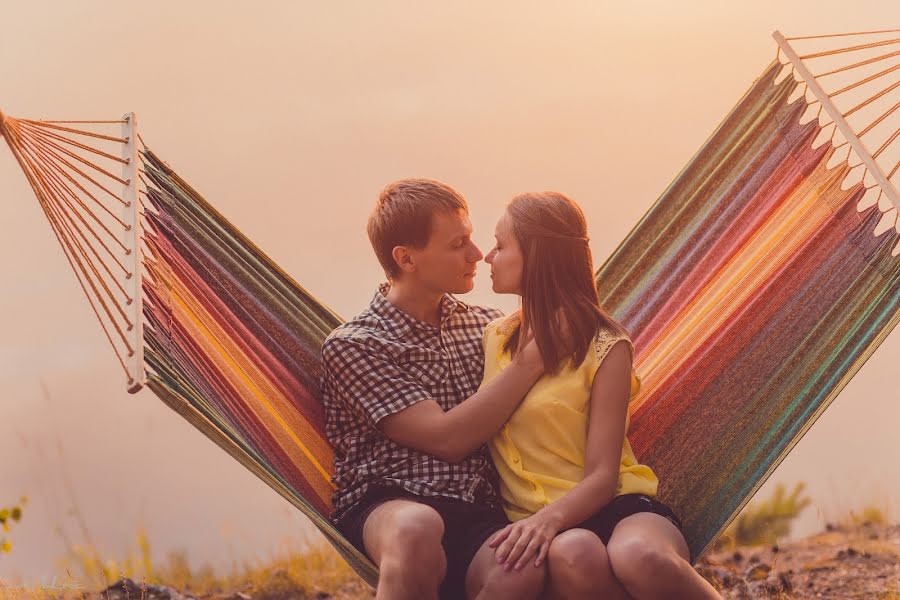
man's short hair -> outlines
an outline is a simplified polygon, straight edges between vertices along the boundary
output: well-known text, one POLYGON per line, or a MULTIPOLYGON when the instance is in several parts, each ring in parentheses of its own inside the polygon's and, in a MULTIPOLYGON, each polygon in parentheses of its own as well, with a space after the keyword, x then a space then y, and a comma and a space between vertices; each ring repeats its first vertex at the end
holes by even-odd
POLYGON ((390 183, 382 191, 368 220, 367 227, 368 236, 378 259, 388 277, 396 277, 401 270, 393 257, 392 251, 395 246, 407 246, 419 249, 425 247, 429 241, 433 225, 433 215, 440 213, 468 212, 468 206, 462 195, 450 186, 436 180, 417 178, 407 178, 390 183))

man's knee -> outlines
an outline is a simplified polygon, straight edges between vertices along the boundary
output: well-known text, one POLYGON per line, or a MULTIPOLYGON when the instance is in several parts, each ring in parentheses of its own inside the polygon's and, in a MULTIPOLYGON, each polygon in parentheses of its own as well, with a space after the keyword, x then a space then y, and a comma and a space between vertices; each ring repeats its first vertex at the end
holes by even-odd
POLYGON ((394 548, 402 548, 412 552, 416 552, 440 547, 444 531, 444 523, 440 515, 432 508, 422 504, 410 503, 410 505, 394 512, 392 516, 387 523, 387 533, 386 537, 394 548))
POLYGON ((444 524, 440 515, 432 508, 421 503, 397 500, 387 502, 375 509, 366 521, 363 531, 365 545, 374 558, 389 554, 405 554, 426 551, 440 546, 444 531, 444 524))
POLYGON ((408 501, 390 501, 376 508, 364 524, 364 541, 370 557, 378 566, 380 573, 380 585, 410 586, 421 589, 437 587, 446 575, 447 563, 441 543, 444 531, 444 522, 435 510, 424 504, 408 501))

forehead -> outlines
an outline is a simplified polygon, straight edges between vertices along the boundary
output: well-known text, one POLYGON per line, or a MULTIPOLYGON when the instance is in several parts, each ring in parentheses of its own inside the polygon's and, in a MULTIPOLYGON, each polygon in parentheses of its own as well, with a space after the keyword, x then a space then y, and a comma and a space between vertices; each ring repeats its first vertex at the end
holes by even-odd
POLYGON ((471 234, 472 230, 471 222, 468 214, 462 211, 452 212, 442 212, 435 213, 432 220, 432 233, 442 236, 451 237, 463 236, 471 234))
POLYGON ((510 231, 510 221, 509 214, 506 210, 500 218, 497 223, 495 229, 495 237, 504 237, 508 235, 510 231))

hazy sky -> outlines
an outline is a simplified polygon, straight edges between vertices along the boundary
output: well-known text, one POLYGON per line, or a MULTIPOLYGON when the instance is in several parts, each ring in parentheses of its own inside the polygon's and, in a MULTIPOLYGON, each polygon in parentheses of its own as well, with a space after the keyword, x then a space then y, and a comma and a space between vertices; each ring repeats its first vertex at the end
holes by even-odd
MULTIPOLYGON (((37 2, 4 6, 0 56, 0 108, 12 116, 51 119, 111 119, 134 110, 145 142, 312 293, 346 318, 365 308, 382 275, 364 234, 365 217, 382 185, 401 176, 427 176, 450 182, 469 198, 476 241, 486 251, 504 202, 520 191, 554 189, 580 200, 587 214, 595 262, 600 265, 775 56, 774 29, 797 35, 880 29, 900 23, 900 4, 890 2, 756 2, 528 3, 461 3, 425 9, 417 3, 371 3, 37 2)), ((0 147, 0 332, 0 506, 29 495, 23 521, 12 528, 13 553, 0 558, 0 578, 20 574, 27 582, 61 573, 53 560, 64 552, 62 537, 79 544, 88 537, 107 555, 120 556, 144 523, 156 556, 184 547, 194 565, 252 559, 314 534, 301 514, 148 392, 127 395, 119 367, 23 175, 3 143, 0 147), (72 511, 78 506, 84 530, 72 511)), ((900 493, 897 376, 900 339, 894 332, 760 491, 767 496, 775 482, 806 481, 814 500, 795 532, 808 533, 849 509, 876 502, 898 514, 900 493)), ((513 298, 493 296, 484 267, 468 300, 511 310, 513 298)))

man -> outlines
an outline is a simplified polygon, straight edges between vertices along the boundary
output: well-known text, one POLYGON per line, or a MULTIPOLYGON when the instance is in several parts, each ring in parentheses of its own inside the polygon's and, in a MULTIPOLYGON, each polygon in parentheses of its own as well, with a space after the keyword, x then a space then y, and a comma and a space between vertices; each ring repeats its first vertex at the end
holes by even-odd
POLYGON ((490 385, 479 391, 483 367, 482 335, 485 325, 502 314, 497 310, 464 304, 452 295, 472 291, 476 265, 484 257, 472 240, 466 200, 452 187, 430 179, 406 179, 389 184, 382 192, 367 225, 370 242, 390 282, 379 287, 368 309, 330 334, 323 347, 323 395, 326 408, 326 432, 335 449, 334 524, 380 568, 376 599, 462 598, 537 598, 544 584, 545 566, 505 571, 488 545, 491 537, 509 523, 498 502, 494 469, 484 443, 501 428, 544 369, 533 341, 490 385))

